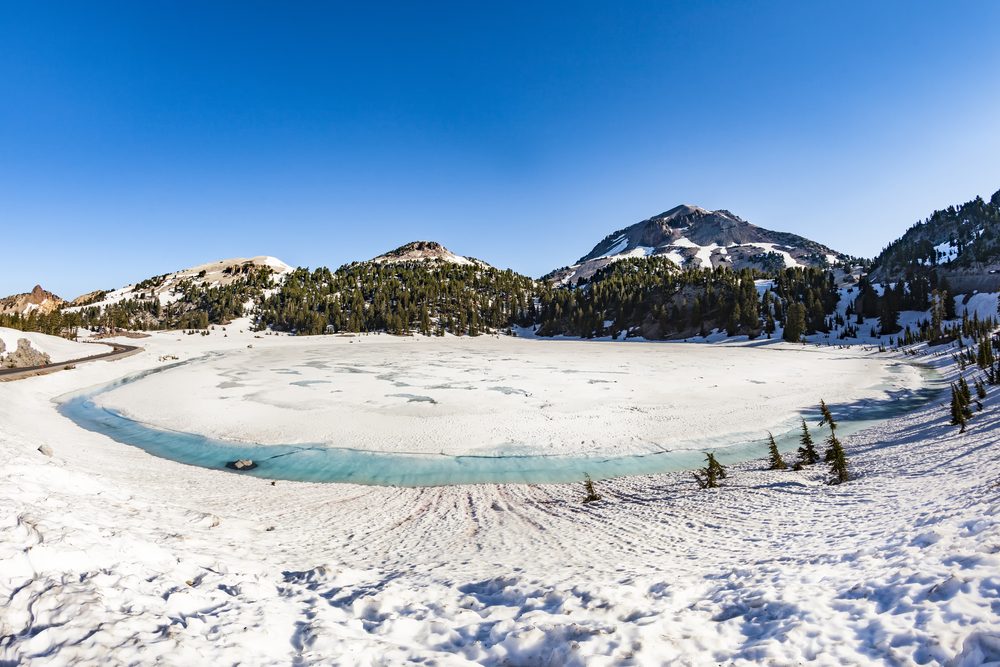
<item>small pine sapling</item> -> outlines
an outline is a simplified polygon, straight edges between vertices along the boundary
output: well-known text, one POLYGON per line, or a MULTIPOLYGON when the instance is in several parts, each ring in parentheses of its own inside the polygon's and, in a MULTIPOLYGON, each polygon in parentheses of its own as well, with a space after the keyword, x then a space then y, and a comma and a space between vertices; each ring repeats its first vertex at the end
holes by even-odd
POLYGON ((583 501, 585 503, 589 503, 597 501, 601 499, 601 496, 597 493, 593 482, 589 474, 585 473, 584 485, 586 496, 583 501))
POLYGON ((769 437, 769 470, 783 470, 787 468, 787 466, 783 460, 777 446, 772 433, 768 431, 769 437))
POLYGON ((804 418, 802 421, 802 433, 800 440, 801 445, 798 449, 800 459, 799 463, 802 465, 811 465, 819 461, 819 456, 804 418))
POLYGON ((826 458, 830 465, 830 470, 834 477, 830 483, 835 484, 843 483, 849 480, 846 455, 840 441, 832 431, 828 440, 829 448, 826 454, 826 458))
POLYGON ((831 412, 823 399, 821 399, 820 408, 822 416, 822 419, 819 425, 821 426, 829 424, 831 431, 835 431, 837 425, 833 417, 831 412))
POLYGON ((706 453, 706 459, 707 463, 706 467, 700 470, 701 474, 696 473, 692 473, 701 489, 718 488, 718 479, 725 478, 726 474, 723 466, 719 464, 712 453, 706 453))

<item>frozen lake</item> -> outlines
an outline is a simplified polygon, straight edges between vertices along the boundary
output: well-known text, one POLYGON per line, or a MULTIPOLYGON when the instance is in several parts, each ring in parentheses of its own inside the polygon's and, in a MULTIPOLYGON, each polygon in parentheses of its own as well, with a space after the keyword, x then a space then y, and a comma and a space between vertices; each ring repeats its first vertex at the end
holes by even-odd
POLYGON ((836 409, 844 434, 922 405, 939 389, 931 374, 907 364, 823 348, 587 343, 484 338, 469 340, 363 337, 352 339, 311 339, 268 350, 234 350, 144 372, 83 392, 62 403, 60 411, 82 426, 173 461, 220 469, 228 461, 249 457, 261 466, 245 474, 276 479, 412 486, 491 482, 551 483, 576 481, 586 473, 597 479, 694 468, 701 464, 704 449, 718 451, 724 463, 763 455, 767 430, 773 431, 784 449, 794 449, 800 415, 815 423, 814 409, 822 396, 836 409))

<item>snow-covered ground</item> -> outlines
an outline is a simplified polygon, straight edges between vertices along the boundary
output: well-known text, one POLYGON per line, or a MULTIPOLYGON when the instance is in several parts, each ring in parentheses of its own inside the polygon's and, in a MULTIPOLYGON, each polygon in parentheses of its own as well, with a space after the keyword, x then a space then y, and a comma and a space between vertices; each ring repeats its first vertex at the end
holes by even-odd
POLYGON ((74 341, 59 337, 33 332, 26 332, 14 329, 0 327, 0 338, 4 343, 6 348, 5 352, 0 353, 0 358, 16 350, 20 339, 27 339, 33 349, 49 355, 52 363, 56 363, 91 356, 109 351, 109 347, 88 344, 74 341))
POLYGON ((801 409, 814 408, 822 394, 846 403, 884 397, 887 384, 917 386, 921 379, 914 368, 837 349, 772 345, 756 347, 688 346, 654 344, 608 345, 485 337, 478 339, 375 336, 282 338, 283 346, 260 346, 195 360, 100 395, 98 404, 162 429, 191 431, 224 440, 265 444, 318 443, 367 450, 461 455, 498 453, 618 455, 721 446, 796 427, 801 409), (815 381, 822 374, 822 389, 815 381))
MULTIPOLYGON (((256 339, 235 325, 206 337, 159 333, 143 340, 148 352, 118 361, 84 364, 71 371, 0 385, 0 663, 75 664, 439 664, 576 665, 743 664, 953 664, 965 667, 1000 659, 1000 487, 995 464, 1000 448, 1000 407, 992 393, 964 435, 947 424, 947 409, 937 403, 846 439, 853 481, 828 487, 823 465, 801 472, 766 472, 760 460, 733 466, 721 489, 702 492, 684 472, 600 482, 601 501, 583 505, 581 485, 479 485, 419 489, 276 482, 171 463, 75 426, 56 412, 51 398, 157 365, 166 353, 192 359, 214 349, 235 358, 249 350, 280 352, 316 343, 277 335, 256 339)), ((817 392, 827 395, 826 374, 855 363, 849 355, 812 358, 774 348, 774 366, 808 363, 817 392)), ((624 347, 656 354, 662 346, 505 341, 578 353, 581 369, 624 347)), ((952 374, 950 349, 921 358, 952 374)), ((498 345, 494 340, 413 342, 454 347, 498 345)), ((340 346, 363 349, 378 337, 340 346)))

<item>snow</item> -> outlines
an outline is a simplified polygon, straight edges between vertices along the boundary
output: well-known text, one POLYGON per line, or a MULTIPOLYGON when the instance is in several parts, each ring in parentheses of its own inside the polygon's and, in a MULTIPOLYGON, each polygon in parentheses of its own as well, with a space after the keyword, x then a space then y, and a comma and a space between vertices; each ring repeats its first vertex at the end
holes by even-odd
MULTIPOLYGON (((949 425, 939 401, 844 439, 854 480, 828 487, 822 464, 801 472, 763 470, 762 461, 735 465, 719 490, 699 491, 686 472, 599 482, 600 502, 583 505, 581 485, 487 485, 421 489, 279 482, 179 465, 80 429, 57 413, 51 398, 159 365, 159 355, 176 354, 185 360, 210 354, 237 359, 250 345, 281 356, 317 343, 283 336, 254 336, 228 326, 228 338, 157 333, 144 341, 149 351, 112 363, 82 364, 74 370, 0 385, 0 663, 655 665, 678 664, 952 664, 968 667, 1000 658, 1000 522, 994 460, 1000 455, 1000 418, 994 387, 965 435, 949 425)), ((584 370, 606 355, 667 385, 673 380, 651 358, 720 347, 473 339, 330 338, 330 362, 340 363, 358 353, 390 363, 438 348, 478 369, 484 357, 514 384, 525 368, 503 360, 521 348, 556 355, 547 375, 555 376, 567 357, 584 370)), ((790 374, 801 363, 818 379, 807 396, 842 399, 826 385, 843 367, 895 359, 856 349, 821 350, 812 346, 772 345, 761 352, 790 374)), ((775 383, 717 388, 715 403, 737 397, 769 406, 775 383)), ((950 379, 952 349, 921 350, 917 361, 937 366, 950 379)), ((737 365, 733 377, 745 379, 745 363, 722 353, 719 371, 737 365)), ((208 364, 187 376, 193 380, 225 367, 208 364)), ((732 354, 753 353, 755 343, 735 348, 732 354)))
POLYGON ((609 257, 620 254, 628 245, 627 235, 623 234, 614 240, 611 248, 599 257, 609 257))
POLYGON ((16 350, 19 339, 27 339, 33 349, 49 355, 52 363, 58 363, 103 353, 109 351, 108 347, 76 342, 61 337, 0 327, 0 338, 6 346, 6 353, 0 353, 0 358, 16 350))
POLYGON ((700 268, 712 268, 713 266, 711 259, 713 253, 717 250, 724 249, 724 246, 713 244, 706 246, 702 246, 695 243, 686 237, 681 237, 673 242, 673 246, 693 248, 698 249, 695 256, 699 261, 700 268))
POLYGON ((965 295, 959 295, 956 297, 956 313, 960 315, 966 313, 970 318, 974 315, 978 315, 979 319, 983 320, 989 317, 997 318, 998 314, 998 297, 1000 297, 1000 293, 976 293, 972 295, 965 302, 965 295))
POLYGON ((938 264, 944 264, 952 261, 958 257, 959 251, 957 246, 948 241, 940 244, 934 247, 938 264))
POLYGON ((770 243, 755 243, 751 246, 762 248, 766 252, 774 253, 782 257, 785 268, 792 268, 801 266, 788 252, 777 248, 776 244, 770 243))
POLYGON ((118 388, 97 398, 97 404, 163 430, 185 430, 232 442, 272 444, 321 444, 370 451, 480 455, 515 451, 520 454, 620 455, 703 448, 755 438, 768 429, 778 432, 795 426, 799 412, 817 401, 811 392, 816 375, 823 373, 825 390, 847 402, 885 398, 884 387, 901 370, 875 359, 861 358, 836 350, 785 350, 783 355, 796 358, 793 365, 774 364, 778 351, 767 348, 686 347, 648 343, 595 349, 592 343, 537 341, 491 337, 479 339, 371 336, 286 339, 281 348, 261 347, 200 359, 118 388), (745 397, 765 391, 768 403, 745 397))
POLYGON ((775 286, 775 281, 770 279, 760 279, 754 281, 756 290, 759 297, 763 296, 764 292, 771 290, 773 291, 775 286))

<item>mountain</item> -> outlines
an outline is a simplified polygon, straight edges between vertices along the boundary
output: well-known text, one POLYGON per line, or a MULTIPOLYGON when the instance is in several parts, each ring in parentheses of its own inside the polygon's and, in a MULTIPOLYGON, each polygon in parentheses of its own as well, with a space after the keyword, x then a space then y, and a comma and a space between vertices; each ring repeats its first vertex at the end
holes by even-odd
POLYGON ((661 255, 682 268, 711 268, 723 266, 735 269, 750 268, 773 270, 789 267, 828 267, 850 258, 823 245, 794 234, 769 230, 754 225, 725 210, 710 211, 697 206, 681 205, 608 235, 589 252, 571 266, 556 270, 543 278, 555 283, 568 284, 592 276, 599 270, 621 259, 661 255))
POLYGON ((81 296, 62 309, 63 329, 80 326, 125 329, 205 328, 210 324, 222 324, 247 314, 263 299, 266 291, 274 288, 293 269, 274 257, 262 257, 226 259, 151 277, 116 290, 92 292, 81 296))
POLYGON ((935 211, 925 220, 914 224, 898 239, 887 246, 874 260, 871 275, 873 282, 898 281, 912 275, 932 274, 945 278, 951 283, 963 283, 962 289, 996 290, 1000 282, 1000 190, 987 202, 978 197, 961 205, 935 211))
POLYGON ((157 300, 163 307, 182 299, 191 286, 206 289, 230 285, 241 278, 260 269, 267 269, 275 275, 281 275, 291 271, 291 267, 274 257, 259 256, 252 258, 232 258, 204 264, 166 274, 154 276, 116 290, 90 292, 74 299, 65 310, 70 313, 86 307, 104 308, 130 299, 142 301, 157 300))
POLYGON ((474 258, 461 256, 452 252, 439 243, 431 241, 414 241, 369 260, 376 263, 440 262, 461 265, 476 265, 484 267, 491 266, 484 262, 474 258))
POLYGON ((405 334, 416 331, 428 335, 477 335, 507 330, 515 323, 527 323, 540 286, 537 281, 509 270, 498 269, 480 260, 456 255, 436 242, 416 241, 367 261, 349 263, 333 271, 323 266, 313 270, 298 268, 286 275, 277 289, 270 291, 262 301, 255 317, 255 326, 300 334, 384 331, 395 334, 405 334))
POLYGON ((43 289, 40 285, 36 285, 31 292, 9 296, 0 300, 0 315, 17 315, 26 316, 33 312, 38 315, 45 315, 57 310, 67 302, 54 294, 43 289))

